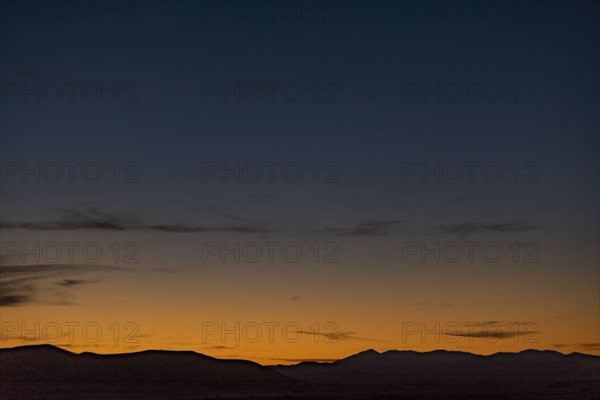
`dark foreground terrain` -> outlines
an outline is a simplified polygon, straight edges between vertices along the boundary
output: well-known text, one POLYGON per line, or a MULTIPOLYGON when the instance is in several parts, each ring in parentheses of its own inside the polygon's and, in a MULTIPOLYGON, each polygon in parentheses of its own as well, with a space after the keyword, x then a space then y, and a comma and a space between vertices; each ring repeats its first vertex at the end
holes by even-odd
POLYGON ((555 352, 530 350, 519 353, 500 353, 489 356, 481 356, 468 353, 440 351, 421 353, 406 351, 391 351, 380 353, 371 350, 331 363, 301 363, 297 365, 265 367, 249 361, 221 360, 191 352, 153 351, 114 355, 101 355, 89 353, 76 354, 48 345, 0 349, 0 399, 74 399, 85 398, 118 399, 156 399, 165 398, 190 399, 492 399, 600 399, 600 357, 575 353, 566 355, 555 352))

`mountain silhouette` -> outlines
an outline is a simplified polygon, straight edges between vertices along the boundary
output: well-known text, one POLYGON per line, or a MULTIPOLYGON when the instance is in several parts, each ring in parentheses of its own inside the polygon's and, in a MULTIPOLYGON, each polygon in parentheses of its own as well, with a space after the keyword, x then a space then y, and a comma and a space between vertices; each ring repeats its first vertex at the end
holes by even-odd
POLYGON ((589 381, 600 378, 600 357, 575 353, 567 355, 552 351, 525 350, 519 353, 501 353, 485 356, 462 352, 440 350, 422 353, 411 351, 402 351, 392 350, 381 353, 371 349, 331 363, 302 363, 292 366, 275 366, 274 369, 289 377, 308 382, 334 384, 402 384, 420 382, 476 382, 480 381, 503 382, 519 381, 534 382, 548 382, 564 380, 577 381, 589 381))
POLYGON ((0 398, 80 398, 84 396, 95 397, 99 393, 109 396, 113 395, 126 398, 144 398, 184 396, 189 393, 215 394, 276 392, 297 388, 300 383, 273 370, 250 361, 240 360, 221 360, 190 351, 168 351, 152 350, 126 354, 104 355, 89 353, 76 354, 50 345, 35 345, 0 350, 0 398))
POLYGON ((174 351, 152 350, 124 354, 106 355, 87 353, 76 354, 51 345, 33 345, 0 350, 0 399, 77 399, 82 398, 157 399, 161 398, 190 399, 244 398, 297 399, 431 399, 435 398, 538 399, 590 399, 600 391, 600 357, 576 353, 566 355, 552 351, 529 350, 518 353, 500 353, 484 356, 469 353, 441 350, 424 353, 392 350, 381 353, 369 350, 329 363, 305 362, 289 366, 264 366, 245 360, 222 360, 190 351, 174 351))

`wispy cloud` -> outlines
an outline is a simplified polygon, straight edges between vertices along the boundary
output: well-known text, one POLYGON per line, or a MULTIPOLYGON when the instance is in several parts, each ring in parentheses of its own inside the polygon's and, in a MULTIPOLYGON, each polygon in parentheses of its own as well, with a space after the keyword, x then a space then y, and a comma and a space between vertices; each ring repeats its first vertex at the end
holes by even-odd
POLYGON ((33 264, 31 265, 0 265, 0 306, 7 307, 14 307, 32 303, 40 303, 60 305, 73 304, 72 289, 83 284, 91 284, 100 282, 99 278, 94 280, 82 279, 76 276, 83 274, 104 272, 125 271, 123 268, 111 266, 80 264, 33 264))
POLYGON ((234 222, 252 225, 259 225, 263 223, 254 219, 251 219, 246 217, 242 217, 230 211, 226 203, 222 202, 218 203, 215 203, 205 207, 197 207, 192 210, 202 212, 206 214, 213 215, 221 218, 225 220, 234 221, 234 222))
POLYGON ((6 72, 10 72, 18 75, 27 79, 34 81, 42 81, 50 79, 46 74, 34 69, 18 64, 12 64, 1 64, 0 69, 6 72))
POLYGON ((340 237, 347 236, 381 236, 397 232, 405 221, 401 220, 372 220, 357 223, 355 226, 349 227, 325 227, 312 232, 312 234, 332 235, 340 237))
POLYGON ((334 332, 330 333, 309 331, 298 331, 299 334, 303 334, 319 336, 325 337, 327 340, 334 341, 345 341, 349 340, 366 341, 373 341, 373 339, 357 336, 357 332, 334 332))
POLYGON ((234 346, 216 345, 212 345, 210 346, 205 346, 204 349, 209 350, 229 350, 237 348, 239 346, 234 346))
POLYGON ((294 362, 298 363, 302 362, 306 362, 327 363, 331 363, 336 361, 339 359, 331 358, 267 358, 265 359, 273 361, 294 362))
POLYGON ((593 351, 597 352, 600 351, 600 342, 596 343, 589 343, 569 344, 561 343, 553 344, 553 347, 558 348, 573 347, 577 348, 577 347, 585 349, 585 351, 593 351))
POLYGON ((27 295, 19 294, 10 294, 11 290, 4 288, 3 290, 3 294, 0 295, 0 306, 17 306, 31 301, 32 297, 27 295))
POLYGON ((518 337, 531 335, 531 332, 510 331, 506 331, 478 330, 480 331, 466 332, 440 332, 440 334, 455 337, 480 338, 484 339, 497 340, 517 338, 518 337))
POLYGON ((539 229, 538 226, 523 222, 511 222, 505 223, 469 223, 457 224, 441 225, 436 229, 443 234, 455 234, 460 236, 464 236, 486 232, 493 232, 500 233, 513 232, 530 231, 539 229))
POLYGON ((84 284, 88 284, 97 283, 98 281, 85 280, 81 279, 64 279, 56 284, 67 287, 71 287, 84 284))
POLYGON ((491 339, 507 339, 514 338, 520 336, 520 334, 515 332, 491 332, 477 331, 479 332, 461 333, 454 333, 444 332, 444 334, 449 336, 456 337, 482 338, 491 339))
POLYGON ((154 231, 168 233, 200 233, 211 232, 256 233, 265 233, 269 232, 266 226, 248 222, 227 223, 208 225, 189 224, 178 222, 165 224, 140 222, 127 215, 110 214, 96 208, 91 208, 83 211, 68 209, 61 209, 62 216, 53 220, 32 222, 26 221, 17 222, 1 221, 0 229, 8 230, 17 229, 33 231, 65 231, 88 230, 119 231, 154 231))

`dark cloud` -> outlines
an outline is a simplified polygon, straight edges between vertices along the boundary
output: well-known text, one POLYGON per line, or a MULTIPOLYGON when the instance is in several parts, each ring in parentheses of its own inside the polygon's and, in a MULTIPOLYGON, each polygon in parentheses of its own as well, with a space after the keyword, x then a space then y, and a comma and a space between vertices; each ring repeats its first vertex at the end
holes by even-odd
POLYGON ((425 307, 446 308, 451 308, 456 306, 456 304, 450 303, 442 303, 422 302, 411 302, 410 305, 416 307, 425 307))
POLYGON ((229 350, 239 347, 237 346, 230 346, 218 345, 214 345, 212 346, 208 346, 204 347, 204 349, 209 350, 229 350))
POLYGON ((71 288, 83 284, 90 284, 99 282, 101 280, 91 280, 75 278, 71 276, 87 273, 95 273, 109 271, 124 271, 126 269, 110 266, 79 264, 34 264, 32 265, 0 265, 0 306, 7 307, 14 307, 32 303, 57 304, 73 304, 71 288))
POLYGON ((303 331, 296 331, 300 334, 316 335, 325 337, 327 340, 334 341, 344 341, 348 340, 367 341, 373 341, 372 339, 360 337, 356 335, 356 332, 337 332, 327 333, 323 332, 303 331))
MULTIPOLYGON (((22 277, 3 282, 1 279, 0 281, 0 306, 10 307, 14 307, 29 303, 34 301, 37 290, 35 283, 35 278, 27 277, 22 277)), ((0 278, 2 278, 1 273, 0 278)))
POLYGON ((583 348, 588 351, 600 351, 600 342, 598 343, 590 343, 570 344, 565 344, 561 343, 557 344, 553 344, 553 347, 557 348, 572 347, 578 347, 583 348))
POLYGON ((117 215, 104 212, 96 208, 91 208, 84 211, 61 209, 63 215, 55 220, 36 222, 10 222, 4 221, 0 223, 0 229, 18 229, 36 231, 54 231, 59 230, 63 231, 86 230, 122 231, 143 230, 172 233, 194 233, 217 232, 247 233, 251 234, 258 233, 266 233, 270 231, 263 225, 254 223, 239 223, 204 225, 194 225, 182 223, 162 224, 151 224, 138 221, 127 215, 117 215))
MULTIPOLYGON (((0 306, 17 306, 31 301, 31 296, 5 294, 3 293, 0 297, 0 306)), ((8 291, 5 289, 3 289, 3 292, 8 291)))
POLYGON ((448 234, 455 234, 460 236, 464 236, 478 233, 489 232, 503 233, 508 232, 516 232, 536 230, 540 227, 531 224, 520 222, 516 222, 514 223, 469 223, 459 224, 441 225, 437 228, 441 233, 448 234))
POLYGON ((194 208, 193 210, 202 212, 207 214, 216 216, 226 220, 232 221, 249 225, 257 225, 261 222, 252 219, 241 217, 235 214, 228 210, 228 207, 225 203, 221 202, 212 204, 206 207, 202 207, 194 208))
POLYGON ((340 237, 347 236, 381 236, 396 232, 399 228, 399 225, 404 223, 406 221, 400 220, 374 220, 370 221, 358 222, 355 226, 343 228, 331 227, 326 227, 316 231, 312 232, 312 234, 318 234, 331 235, 340 237))
POLYGON ((299 363, 302 362, 307 362, 326 363, 332 363, 336 361, 338 361, 338 359, 330 358, 268 358, 266 359, 274 361, 295 362, 299 363))
POLYGON ((144 226, 140 225, 127 227, 131 230, 151 230, 170 233, 194 233, 217 232, 249 233, 265 233, 269 232, 265 228, 256 226, 246 225, 231 225, 229 226, 225 225, 217 226, 213 225, 199 226, 195 226, 180 224, 172 224, 168 225, 154 225, 144 226))
POLYGON ((43 81, 49 79, 47 75, 41 72, 25 66, 18 64, 3 64, 0 68, 6 72, 11 72, 16 74, 27 79, 35 81, 43 81))
POLYGON ((518 337, 523 336, 531 335, 533 332, 527 332, 495 330, 478 330, 480 331, 466 332, 467 333, 459 332, 440 332, 440 334, 455 337, 459 337, 478 338, 494 340, 509 339, 518 337))
POLYGON ((60 282, 56 283, 59 285, 68 287, 77 286, 75 285, 89 284, 98 282, 99 281, 94 281, 79 279, 65 279, 60 282))
POLYGON ((60 264, 40 264, 18 265, 0 265, 0 280, 16 276, 29 275, 43 275, 48 276, 58 274, 91 272, 102 271, 126 271, 125 268, 113 266, 93 264, 60 264))
POLYGON ((100 230, 121 231, 129 229, 135 226, 135 222, 130 216, 112 215, 104 212, 96 208, 89 208, 83 211, 68 209, 56 209, 63 215, 54 220, 38 222, 12 222, 2 221, 0 225, 1 229, 19 229, 36 231, 59 230, 76 230, 89 229, 100 230))

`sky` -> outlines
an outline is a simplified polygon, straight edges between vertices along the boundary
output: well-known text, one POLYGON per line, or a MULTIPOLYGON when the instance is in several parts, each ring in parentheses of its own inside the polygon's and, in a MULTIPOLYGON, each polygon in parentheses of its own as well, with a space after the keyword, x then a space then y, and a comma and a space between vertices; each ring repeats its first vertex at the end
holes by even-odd
POLYGON ((192 350, 219 358, 241 358, 269 364, 335 360, 369 348, 425 351, 444 349, 486 354, 534 349, 600 354, 599 190, 599 4, 593 1, 501 2, 426 1, 138 2, 6 2, 0 8, 0 326, 0 348, 48 342, 76 352, 118 353, 153 349, 192 350))

